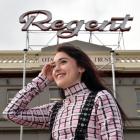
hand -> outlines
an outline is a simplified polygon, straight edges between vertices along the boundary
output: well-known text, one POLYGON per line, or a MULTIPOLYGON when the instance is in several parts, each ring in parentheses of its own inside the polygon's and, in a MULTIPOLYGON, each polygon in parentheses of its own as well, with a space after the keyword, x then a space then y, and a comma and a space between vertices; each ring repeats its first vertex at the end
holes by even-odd
POLYGON ((53 81, 54 80, 52 74, 53 68, 52 64, 54 63, 52 62, 49 63, 44 65, 41 71, 41 73, 47 77, 49 81, 53 81))

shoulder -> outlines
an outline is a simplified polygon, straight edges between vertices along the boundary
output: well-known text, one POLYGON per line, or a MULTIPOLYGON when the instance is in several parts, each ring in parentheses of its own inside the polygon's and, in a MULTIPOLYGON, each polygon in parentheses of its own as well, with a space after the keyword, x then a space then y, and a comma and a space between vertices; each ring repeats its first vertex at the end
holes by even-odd
POLYGON ((111 93, 107 90, 102 90, 98 92, 96 96, 96 98, 101 97, 109 96, 113 96, 112 93, 111 93))
POLYGON ((104 104, 111 104, 115 103, 115 100, 112 94, 111 92, 110 94, 110 92, 106 90, 101 90, 103 91, 99 91, 96 96, 95 99, 95 103, 97 104, 101 104, 99 105, 104 104))

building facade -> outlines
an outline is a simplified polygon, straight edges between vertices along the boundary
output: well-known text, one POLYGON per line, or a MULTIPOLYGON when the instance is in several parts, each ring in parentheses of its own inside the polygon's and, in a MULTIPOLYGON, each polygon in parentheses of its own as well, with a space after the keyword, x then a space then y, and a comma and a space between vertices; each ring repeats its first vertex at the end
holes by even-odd
MULTIPOLYGON (((125 133, 125 140, 139 140, 140 134, 140 51, 126 50, 117 50, 113 52, 111 49, 103 46, 98 46, 94 44, 91 44, 79 41, 70 42, 80 47, 87 53, 96 65, 102 76, 102 78, 107 86, 112 89, 115 81, 115 85, 116 91, 114 95, 123 109, 127 116, 129 121, 126 123, 126 127, 124 131, 125 133), (111 57, 113 55, 113 61, 112 61, 111 57), (112 69, 114 65, 114 72, 112 69)), ((48 62, 53 60, 55 46, 51 47, 45 48, 39 51, 0 51, 0 139, 11 140, 20 140, 20 126, 6 120, 2 116, 2 112, 6 106, 8 102, 10 102, 11 98, 23 87, 24 83, 26 84, 32 80, 32 78, 36 77, 40 71, 43 65, 48 62), (23 78, 25 75, 25 79, 23 78)), ((29 106, 37 106, 55 101, 60 100, 57 88, 55 83, 50 84, 39 96, 35 98, 29 106)), ((37 140, 49 140, 49 131, 46 129, 35 129, 28 127, 23 127, 23 140, 28 140, 32 139, 37 140)))

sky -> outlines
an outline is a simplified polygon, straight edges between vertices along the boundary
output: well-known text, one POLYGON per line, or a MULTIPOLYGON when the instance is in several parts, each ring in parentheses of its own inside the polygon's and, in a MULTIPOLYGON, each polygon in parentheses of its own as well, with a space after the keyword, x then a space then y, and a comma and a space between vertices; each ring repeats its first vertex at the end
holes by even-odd
MULTIPOLYGON (((133 17, 133 21, 128 21, 130 27, 131 25, 131 30, 123 33, 123 36, 117 33, 118 34, 104 34, 98 33, 93 36, 91 42, 95 44, 106 45, 113 48, 113 49, 117 49, 118 40, 120 41, 120 45, 119 49, 134 50, 139 50, 140 48, 139 42, 140 32, 140 17, 139 12, 140 14, 139 1, 137 0, 82 0, 0 0, 0 11, 1 15, 0 26, 0 50, 22 50, 27 47, 26 40, 27 33, 20 30, 24 25, 19 23, 19 17, 24 13, 28 11, 37 10, 49 10, 52 14, 52 21, 60 19, 67 23, 73 20, 84 20, 85 22, 91 20, 96 20, 102 22, 105 20, 109 20, 113 17, 125 17, 126 14, 130 14, 131 17, 133 17), (123 37, 119 40, 120 36, 123 37)), ((51 33, 51 36, 48 32, 44 34, 29 34, 30 45, 39 44, 47 46, 57 42, 57 39, 51 33)), ((69 40, 80 40, 88 42, 89 40, 89 33, 79 33, 78 37, 74 37, 69 40)), ((41 47, 30 46, 30 49, 34 50, 41 49, 41 47)), ((70 41, 67 39, 61 40, 60 39, 60 43, 64 41, 70 41)))

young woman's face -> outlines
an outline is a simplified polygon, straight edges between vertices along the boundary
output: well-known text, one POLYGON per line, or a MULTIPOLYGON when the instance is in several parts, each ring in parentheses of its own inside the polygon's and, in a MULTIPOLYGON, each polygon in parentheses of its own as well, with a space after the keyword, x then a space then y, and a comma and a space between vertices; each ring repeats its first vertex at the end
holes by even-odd
POLYGON ((65 53, 63 52, 57 52, 54 58, 53 69, 53 70, 52 74, 55 82, 56 82, 57 86, 64 89, 73 85, 79 82, 80 82, 82 73, 84 72, 84 69, 78 66, 75 60, 76 59, 74 59, 65 53))

